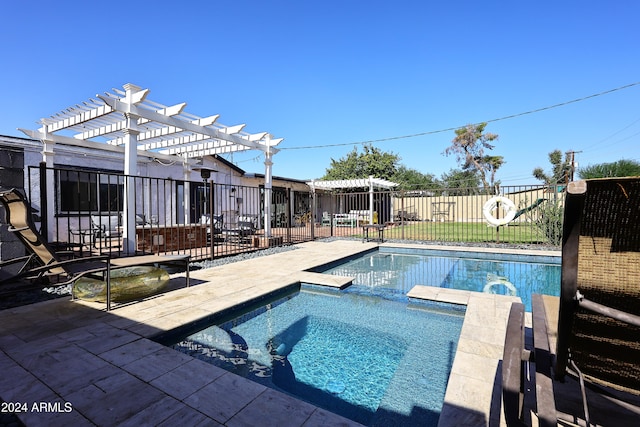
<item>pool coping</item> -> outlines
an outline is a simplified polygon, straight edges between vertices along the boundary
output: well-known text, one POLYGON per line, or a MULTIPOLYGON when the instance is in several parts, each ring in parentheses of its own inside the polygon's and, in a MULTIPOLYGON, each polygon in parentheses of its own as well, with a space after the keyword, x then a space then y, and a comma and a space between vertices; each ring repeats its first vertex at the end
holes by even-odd
MULTIPOLYGON (((149 339, 158 333, 189 324, 212 314, 302 281, 309 268, 360 252, 365 252, 380 245, 346 240, 332 242, 311 242, 297 245, 295 250, 208 269, 191 271, 191 288, 181 288, 106 312, 103 304, 61 299, 0 311, 0 368, 7 374, 0 378, 0 397, 6 401, 29 399, 34 402, 72 402, 73 412, 33 413, 20 414, 26 424, 141 424, 169 425, 173 422, 204 422, 213 425, 230 425, 262 419, 302 426, 358 424, 286 395, 257 386, 249 381, 165 347, 149 339)), ((516 298, 481 294, 464 296, 456 292, 421 296, 426 299, 442 299, 467 303, 466 313, 440 419, 439 426, 466 425, 486 425, 500 418, 500 399, 495 397, 508 308, 516 298)), ((445 246, 447 250, 468 250, 473 248, 445 246)), ((181 283, 185 275, 172 275, 172 280, 181 283)), ((435 248, 435 245, 414 245, 420 248, 435 248)), ((428 292, 419 287, 411 292, 428 292)))

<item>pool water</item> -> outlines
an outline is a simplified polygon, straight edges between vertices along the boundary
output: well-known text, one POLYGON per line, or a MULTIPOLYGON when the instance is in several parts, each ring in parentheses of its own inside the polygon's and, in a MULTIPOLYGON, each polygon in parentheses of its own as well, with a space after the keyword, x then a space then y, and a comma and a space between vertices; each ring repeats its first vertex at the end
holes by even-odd
POLYGON ((303 285, 299 291, 229 321, 208 327, 181 340, 173 348, 275 389, 291 394, 301 399, 366 425, 376 426, 405 425, 436 426, 438 420, 464 316, 462 308, 439 303, 403 302, 356 294, 328 290, 312 285, 303 285))
POLYGON ((481 254, 469 252, 456 252, 446 255, 444 251, 418 250, 403 251, 398 248, 380 248, 380 249, 327 269, 317 269, 324 273, 350 277, 354 277, 351 293, 360 290, 364 292, 385 295, 405 295, 416 285, 421 285, 506 295, 512 295, 520 297, 527 310, 531 312, 531 297, 533 293, 558 296, 560 289, 560 261, 558 257, 505 255, 495 254, 481 254))

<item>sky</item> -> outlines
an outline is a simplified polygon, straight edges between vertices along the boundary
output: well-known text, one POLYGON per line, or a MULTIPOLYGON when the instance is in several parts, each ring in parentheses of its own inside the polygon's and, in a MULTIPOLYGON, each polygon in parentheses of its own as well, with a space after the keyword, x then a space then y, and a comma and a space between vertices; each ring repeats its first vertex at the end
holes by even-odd
MULTIPOLYGON (((0 134, 25 137, 17 128, 38 129, 38 120, 130 82, 150 90, 148 99, 166 105, 187 102, 186 112, 203 117, 220 114, 219 122, 227 125, 246 124, 245 132, 267 132, 284 140, 274 158, 273 175, 299 179, 321 178, 331 164, 368 140, 379 149, 399 155, 403 166, 438 176, 460 166, 455 157, 442 155, 455 136, 454 129, 473 123, 489 122, 485 131, 500 135, 490 155, 504 156, 505 163, 495 177, 505 185, 536 184, 531 171, 538 166, 550 172, 549 151, 575 151, 578 167, 624 159, 640 161, 640 4, 637 0, 597 1, 449 1, 265 0, 120 1, 96 2, 69 0, 62 2, 36 0, 3 3, 0 33, 0 134)), ((251 150, 229 158, 247 172, 265 173, 262 154, 251 150)))

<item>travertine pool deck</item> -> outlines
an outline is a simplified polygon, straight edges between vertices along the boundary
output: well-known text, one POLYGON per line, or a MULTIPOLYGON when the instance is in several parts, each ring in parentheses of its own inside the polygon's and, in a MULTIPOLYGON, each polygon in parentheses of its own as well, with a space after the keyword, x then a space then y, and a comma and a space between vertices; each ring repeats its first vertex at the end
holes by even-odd
MULTIPOLYGON (((298 249, 205 270, 191 271, 191 288, 182 288, 107 312, 104 305, 61 299, 0 311, 0 398, 6 402, 27 404, 20 418, 27 426, 138 425, 171 426, 175 425, 278 426, 354 426, 358 424, 319 408, 245 379, 156 343, 150 337, 209 316, 217 312, 299 282, 309 282, 338 287, 348 285, 348 278, 322 278, 303 270, 379 246, 358 241, 339 240, 330 242, 313 242, 297 245, 298 249)), ((516 298, 416 286, 409 296, 468 305, 439 424, 443 426, 474 425, 481 426, 502 424, 499 391, 499 368, 509 307, 516 298)), ((533 254, 558 256, 556 252, 526 251, 533 254)), ((179 283, 184 279, 179 276, 171 280, 179 283)), ((493 248, 482 251, 501 252, 493 248)))

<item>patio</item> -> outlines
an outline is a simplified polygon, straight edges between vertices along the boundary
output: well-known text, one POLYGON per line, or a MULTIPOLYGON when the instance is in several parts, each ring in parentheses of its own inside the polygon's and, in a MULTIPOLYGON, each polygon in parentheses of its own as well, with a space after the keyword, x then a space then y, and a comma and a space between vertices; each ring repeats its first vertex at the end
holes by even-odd
MULTIPOLYGON (((317 280, 318 275, 303 270, 372 248, 375 244, 352 241, 304 242, 294 250, 191 273, 191 288, 181 288, 137 303, 121 306, 107 314, 103 304, 57 300, 1 311, 0 366, 6 374, 0 380, 0 397, 7 402, 46 402, 72 405, 71 412, 40 413, 31 411, 19 415, 26 425, 174 425, 178 422, 193 425, 203 422, 212 425, 251 425, 258 419, 265 425, 357 425, 350 421, 291 397, 263 387, 151 341, 149 337, 194 321, 246 301, 302 281, 317 280)), ((499 391, 499 369, 508 309, 513 298, 418 286, 412 292, 414 297, 468 305, 439 426, 502 424, 499 391)), ((325 285, 339 285, 329 277, 325 285)), ((178 276, 173 278, 180 287, 182 279, 178 276)))

